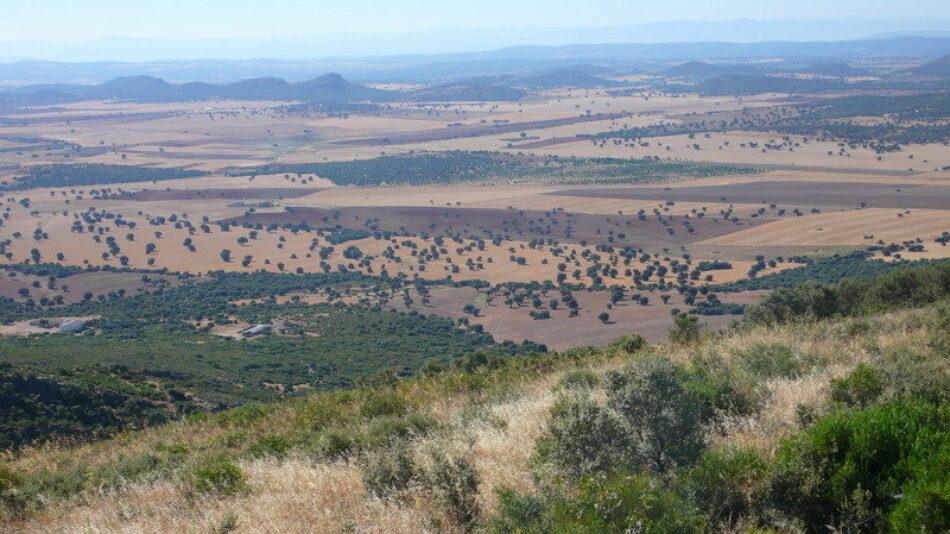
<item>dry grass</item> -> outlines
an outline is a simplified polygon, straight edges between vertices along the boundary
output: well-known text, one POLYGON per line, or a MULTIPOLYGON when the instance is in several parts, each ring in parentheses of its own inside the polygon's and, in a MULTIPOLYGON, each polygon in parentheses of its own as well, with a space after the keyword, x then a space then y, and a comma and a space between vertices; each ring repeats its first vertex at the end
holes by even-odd
MULTIPOLYGON (((402 501, 384 501, 368 496, 363 486, 358 459, 327 461, 294 454, 285 460, 261 459, 238 462, 248 480, 248 490, 235 496, 195 496, 172 478, 103 491, 51 508, 5 530, 12 533, 99 533, 219 532, 231 519, 239 533, 388 532, 436 532, 438 512, 424 490, 413 491, 402 501)), ((495 509, 498 488, 511 488, 522 492, 534 490, 531 462, 536 440, 545 432, 548 412, 556 397, 551 388, 566 371, 582 367, 601 373, 622 367, 630 358, 626 355, 601 353, 601 360, 564 365, 554 372, 523 376, 512 383, 502 381, 487 389, 465 390, 428 380, 406 382, 400 390, 418 410, 440 421, 442 431, 411 442, 415 457, 424 458, 434 449, 468 458, 476 466, 481 483, 478 503, 486 514, 495 509)), ((923 343, 921 311, 902 311, 872 318, 772 328, 752 328, 716 336, 693 346, 656 345, 650 350, 684 364, 698 353, 716 354, 728 361, 741 351, 766 343, 781 343, 811 355, 823 364, 801 377, 768 380, 760 385, 765 393, 760 411, 750 416, 729 418, 709 434, 711 444, 748 446, 769 457, 783 438, 798 430, 799 405, 821 408, 827 400, 829 379, 845 375, 856 365, 889 348, 923 343)), ((11 465, 20 471, 109 462, 130 454, 152 450, 159 444, 189 443, 194 450, 215 450, 229 429, 208 422, 180 423, 69 449, 52 445, 27 451, 11 465)), ((251 435, 291 432, 299 415, 299 406, 286 405, 243 429, 251 435)))

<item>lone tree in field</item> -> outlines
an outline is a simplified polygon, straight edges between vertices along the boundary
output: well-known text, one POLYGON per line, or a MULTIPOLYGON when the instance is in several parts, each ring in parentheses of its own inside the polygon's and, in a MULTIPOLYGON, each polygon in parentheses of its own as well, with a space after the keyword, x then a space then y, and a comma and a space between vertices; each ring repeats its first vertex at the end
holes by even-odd
POLYGON ((609 313, 605 312, 603 312, 598 315, 598 319, 604 324, 608 324, 610 317, 609 313))
POLYGON ((222 249, 220 253, 220 256, 223 262, 230 262, 231 258, 231 251, 228 249, 222 249))

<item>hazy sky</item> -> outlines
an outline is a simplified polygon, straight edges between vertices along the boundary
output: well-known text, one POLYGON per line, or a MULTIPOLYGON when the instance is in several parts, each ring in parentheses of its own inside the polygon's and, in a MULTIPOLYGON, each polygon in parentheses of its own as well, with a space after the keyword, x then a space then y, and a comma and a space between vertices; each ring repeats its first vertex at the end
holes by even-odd
POLYGON ((332 32, 387 33, 453 28, 618 26, 658 21, 682 20, 709 21, 735 19, 866 17, 870 18, 913 17, 950 18, 950 0, 650 0, 290 0, 38 0, 34 2, 0 0, 0 42, 32 40, 65 42, 93 40, 105 36, 168 38, 270 37, 318 34, 332 32))

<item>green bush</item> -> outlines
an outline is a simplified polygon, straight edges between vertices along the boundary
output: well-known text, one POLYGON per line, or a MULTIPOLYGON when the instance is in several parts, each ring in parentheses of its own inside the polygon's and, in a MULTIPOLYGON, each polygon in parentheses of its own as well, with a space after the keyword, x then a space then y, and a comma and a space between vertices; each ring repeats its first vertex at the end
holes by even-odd
POLYGON ((607 388, 608 406, 619 415, 628 431, 634 471, 642 468, 661 473, 666 472, 679 465, 689 464, 703 452, 705 445, 702 433, 702 402, 684 387, 681 370, 666 358, 655 356, 642 356, 622 371, 610 373, 607 378, 607 388))
POLYGON ((685 388, 682 376, 684 371, 660 356, 642 356, 620 372, 611 372, 606 379, 607 405, 602 407, 584 395, 562 398, 552 408, 548 434, 537 443, 537 458, 543 464, 552 465, 557 473, 574 477, 600 472, 635 472, 643 470, 664 473, 679 465, 688 465, 703 452, 705 444, 702 432, 702 400, 685 388))
POLYGON ((756 513, 761 504, 768 464, 757 454, 750 450, 728 448, 707 451, 684 477, 683 484, 691 501, 706 513, 713 526, 733 523, 739 519, 756 513))
POLYGON ((736 355, 740 367, 754 377, 762 379, 779 378, 792 378, 800 375, 803 370, 803 366, 795 350, 788 346, 776 343, 756 345, 740 352, 736 355))
POLYGON ((561 376, 554 388, 555 390, 590 389, 596 388, 601 382, 601 378, 599 374, 589 369, 580 369, 569 371, 561 376))
POLYGON ((246 481, 245 476, 238 466, 221 458, 213 457, 203 460, 193 467, 188 475, 188 480, 191 489, 199 493, 233 494, 242 491, 246 488, 246 481))
POLYGON ((26 506, 26 501, 20 492, 20 487, 23 479, 7 467, 0 466, 0 519, 11 519, 16 517, 23 511, 26 506))
POLYGON ((318 436, 313 445, 312 451, 316 457, 338 458, 343 457, 366 446, 367 442, 365 435, 354 430, 346 429, 331 429, 324 432, 318 436))
POLYGON ((719 356, 700 356, 693 357, 689 371, 684 375, 684 387, 699 399, 702 405, 702 417, 704 421, 710 421, 720 414, 745 415, 753 413, 758 402, 755 384, 739 378, 733 368, 719 356))
POLYGON ((628 446, 630 442, 628 433, 621 425, 619 418, 609 409, 599 406, 587 397, 572 397, 560 399, 553 407, 549 423, 548 433, 536 443, 537 456, 540 461, 553 464, 559 473, 577 477, 599 472, 611 472, 624 468, 630 463, 628 446))
POLYGON ((410 414, 403 416, 387 416, 378 418, 371 423, 366 431, 369 444, 376 444, 388 442, 394 440, 402 440, 425 435, 432 431, 436 426, 436 420, 421 414, 410 414))
POLYGON ((647 347, 648 343, 643 337, 637 334, 629 334, 615 340, 610 344, 610 348, 619 349, 629 354, 633 354, 647 347))
POLYGON ((175 453, 165 454, 142 453, 137 455, 124 457, 110 464, 106 464, 95 471, 91 478, 97 481, 100 486, 116 487, 128 482, 137 482, 157 473, 166 471, 178 465, 183 461, 184 455, 175 453))
POLYGON ((284 458, 293 446, 291 441, 282 436, 272 435, 260 436, 257 441, 247 448, 245 452, 248 456, 258 458, 263 457, 284 458))
POLYGON ((363 417, 370 418, 385 416, 400 416, 406 414, 409 408, 404 398, 394 391, 387 389, 373 391, 368 394, 360 407, 360 413, 363 417))
POLYGON ((847 377, 831 380, 831 400, 852 407, 863 407, 867 406, 879 398, 884 390, 884 383, 880 371, 866 364, 859 364, 847 377))
POLYGON ((417 475, 417 470, 405 442, 396 442, 390 446, 371 453, 364 459, 362 467, 363 482, 367 491, 378 498, 387 498, 406 490, 417 475))
POLYGON ((881 400, 886 401, 910 398, 919 398, 934 402, 946 402, 950 393, 950 374, 946 370, 947 358, 941 355, 899 348, 882 353, 871 362, 880 371, 884 384, 884 390, 881 395, 881 400))
POLYGON ((687 534, 702 532, 703 516, 675 493, 645 476, 617 476, 599 476, 589 477, 580 482, 576 494, 545 497, 525 496, 507 492, 501 493, 498 514, 488 522, 487 531, 495 533, 541 534, 554 533, 591 534, 624 534, 636 532, 651 533, 687 534))
POLYGON ((431 464, 427 473, 427 484, 448 521, 453 525, 469 530, 474 526, 480 515, 480 509, 477 498, 479 479, 476 469, 469 461, 461 457, 450 457, 440 452, 434 452, 431 457, 431 464))
POLYGON ((703 327, 700 324, 697 317, 682 313, 673 316, 674 322, 674 326, 669 333, 670 342, 677 344, 689 344, 697 342, 702 336, 703 327))
POLYGON ((828 525, 857 532, 876 532, 901 520, 901 532, 938 532, 950 522, 950 495, 946 491, 945 473, 950 461, 950 411, 947 407, 919 401, 906 401, 875 405, 862 411, 834 413, 818 421, 804 433, 783 443, 769 478, 770 499, 779 511, 802 523, 808 532, 825 532, 828 525), (917 514, 924 506, 931 512, 917 514))

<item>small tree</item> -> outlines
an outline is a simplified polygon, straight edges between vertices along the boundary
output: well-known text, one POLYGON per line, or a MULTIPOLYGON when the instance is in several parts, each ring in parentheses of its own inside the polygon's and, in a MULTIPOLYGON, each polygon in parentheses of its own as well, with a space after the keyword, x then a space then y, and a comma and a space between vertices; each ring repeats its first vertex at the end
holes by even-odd
POLYGON ((608 323, 610 319, 610 315, 606 312, 603 312, 598 315, 598 319, 604 324, 608 323))
POLYGON ((702 331, 702 326, 698 323, 698 318, 682 313, 673 316, 674 326, 670 331, 670 339, 672 343, 687 344, 695 342, 701 337, 702 331))
POLYGON ((231 251, 228 249, 222 249, 220 253, 221 260, 227 263, 231 261, 231 251))

